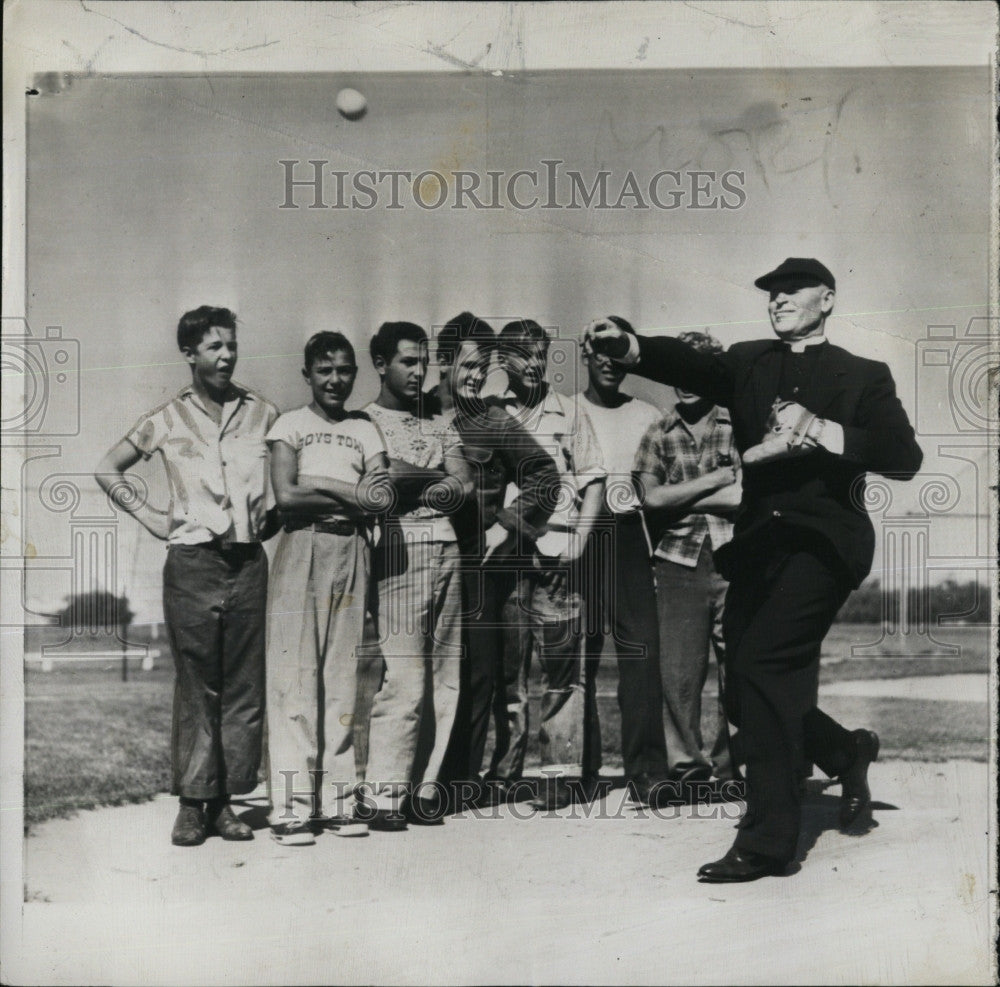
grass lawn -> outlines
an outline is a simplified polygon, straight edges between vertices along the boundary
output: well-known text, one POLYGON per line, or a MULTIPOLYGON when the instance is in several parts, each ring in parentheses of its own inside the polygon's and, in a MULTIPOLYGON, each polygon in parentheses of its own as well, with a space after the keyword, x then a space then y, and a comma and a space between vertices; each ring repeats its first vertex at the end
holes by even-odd
POLYGON ((46 674, 29 665, 25 674, 25 825, 81 809, 142 800, 169 789, 169 744, 173 682, 173 668, 162 666, 150 672, 131 671, 128 682, 121 682, 118 664, 107 667, 88 665, 60 666, 46 674))
MULTIPOLYGON (((161 658, 158 667, 149 673, 131 669, 128 682, 121 682, 118 662, 66 665, 44 674, 32 663, 25 672, 26 711, 25 825, 87 808, 142 800, 169 789, 169 746, 173 677, 170 660, 161 658)), ((988 708, 984 703, 831 696, 823 700, 823 707, 849 727, 873 725, 881 735, 883 756, 927 760, 962 758, 985 760, 988 755, 988 708)), ((939 628, 937 639, 962 646, 958 658, 894 657, 837 660, 850 654, 850 644, 876 640, 875 628, 836 625, 826 643, 821 671, 821 683, 847 680, 977 672, 986 673, 991 649, 988 627, 939 628)), ((620 764, 620 724, 615 692, 617 684, 616 662, 607 659, 600 664, 598 688, 604 762, 609 767, 620 764)), ((540 681, 535 668, 531 683, 529 766, 537 766, 540 681)), ((714 700, 705 696, 703 730, 707 737, 713 728, 714 700)))

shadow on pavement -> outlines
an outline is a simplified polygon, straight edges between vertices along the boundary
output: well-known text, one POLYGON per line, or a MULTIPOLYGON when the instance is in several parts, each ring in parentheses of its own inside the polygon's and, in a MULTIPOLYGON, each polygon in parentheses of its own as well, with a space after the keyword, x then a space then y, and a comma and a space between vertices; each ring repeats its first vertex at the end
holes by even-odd
POLYGON ((802 825, 795 860, 799 864, 804 862, 822 834, 830 830, 854 837, 864 836, 878 827, 880 823, 872 816, 875 811, 899 811, 899 806, 873 799, 869 811, 865 813, 847 830, 840 831, 838 816, 840 804, 839 785, 838 781, 810 779, 806 784, 806 791, 802 806, 802 825), (836 789, 836 795, 827 791, 832 787, 836 789))

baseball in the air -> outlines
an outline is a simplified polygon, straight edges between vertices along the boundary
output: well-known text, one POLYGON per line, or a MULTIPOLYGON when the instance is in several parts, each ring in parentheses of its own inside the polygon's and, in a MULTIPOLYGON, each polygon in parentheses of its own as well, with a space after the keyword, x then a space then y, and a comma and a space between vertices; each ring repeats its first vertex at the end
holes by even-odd
POLYGON ((339 91, 336 98, 336 106, 341 115, 347 119, 352 120, 360 119, 365 113, 367 109, 367 100, 363 94, 352 88, 344 88, 339 91))

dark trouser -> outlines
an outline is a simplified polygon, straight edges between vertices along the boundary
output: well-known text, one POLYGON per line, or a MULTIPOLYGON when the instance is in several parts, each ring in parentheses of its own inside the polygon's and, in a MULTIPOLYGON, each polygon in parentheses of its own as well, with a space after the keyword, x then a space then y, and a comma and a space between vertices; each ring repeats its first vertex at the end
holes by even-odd
POLYGON ((595 673, 606 635, 610 632, 618 663, 618 701, 621 718, 622 757, 626 778, 645 772, 654 778, 663 776, 667 769, 667 751, 661 714, 660 643, 655 594, 647 544, 640 515, 615 515, 594 529, 588 551, 583 560, 584 592, 588 608, 587 631, 587 653, 595 673))
POLYGON ((482 567, 477 556, 467 553, 462 555, 463 649, 458 707, 443 772, 447 780, 477 780, 480 775, 487 741, 491 710, 494 714, 498 743, 508 743, 507 718, 503 700, 503 654, 504 642, 503 605, 516 581, 513 573, 488 566, 482 567))
POLYGON ((722 635, 722 621, 727 584, 714 568, 710 539, 706 538, 694 568, 664 559, 656 561, 656 590, 659 609, 664 718, 670 769, 682 769, 696 766, 710 768, 718 779, 727 780, 734 777, 728 726, 723 708, 725 651, 722 635), (701 729, 703 690, 708 676, 710 645, 715 654, 718 679, 718 693, 714 728, 708 738, 709 750, 705 750, 701 729))
POLYGON ((735 842, 737 847, 788 862, 794 858, 800 827, 800 765, 809 759, 833 778, 850 766, 855 753, 851 734, 819 709, 815 703, 821 644, 851 587, 828 550, 812 541, 807 532, 770 532, 767 544, 743 553, 734 567, 723 621, 726 646, 726 705, 730 718, 740 729, 741 748, 746 758, 747 810, 735 842))
POLYGON ((224 547, 214 544, 169 546, 163 581, 165 621, 176 668, 172 738, 172 794, 195 799, 207 799, 251 792, 257 785, 257 772, 260 764, 265 705, 265 620, 267 589, 267 560, 261 544, 241 544, 224 547))

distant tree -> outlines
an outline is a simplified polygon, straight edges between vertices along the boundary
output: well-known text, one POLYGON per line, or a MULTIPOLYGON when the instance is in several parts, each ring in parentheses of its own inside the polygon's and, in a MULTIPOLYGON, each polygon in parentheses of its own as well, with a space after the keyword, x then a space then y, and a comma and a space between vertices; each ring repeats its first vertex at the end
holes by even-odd
MULTIPOLYGON (((969 623, 988 623, 990 616, 990 595, 988 586, 971 581, 959 583, 953 579, 949 579, 936 586, 932 587, 928 597, 931 619, 942 619, 952 622, 962 621, 969 623)), ((912 596, 918 591, 911 590, 911 608, 918 603, 912 596)))
POLYGON ((75 633, 88 632, 92 634, 113 633, 126 630, 135 616, 125 595, 117 596, 105 590, 96 590, 72 595, 66 605, 57 615, 60 626, 73 628, 75 633))
MULTIPOLYGON (((979 624, 990 622, 990 591, 987 585, 971 581, 961 583, 948 579, 939 584, 922 589, 911 588, 908 592, 907 602, 910 622, 934 625, 940 621, 979 624)), ((885 618, 891 625, 899 621, 900 590, 885 591, 876 578, 862 585, 849 596, 837 617, 838 622, 854 624, 879 623, 885 618)))
POLYGON ((890 617, 895 616, 892 612, 898 600, 894 594, 886 596, 878 579, 874 579, 852 592, 838 614, 837 622, 856 624, 881 623, 884 613, 890 617))

